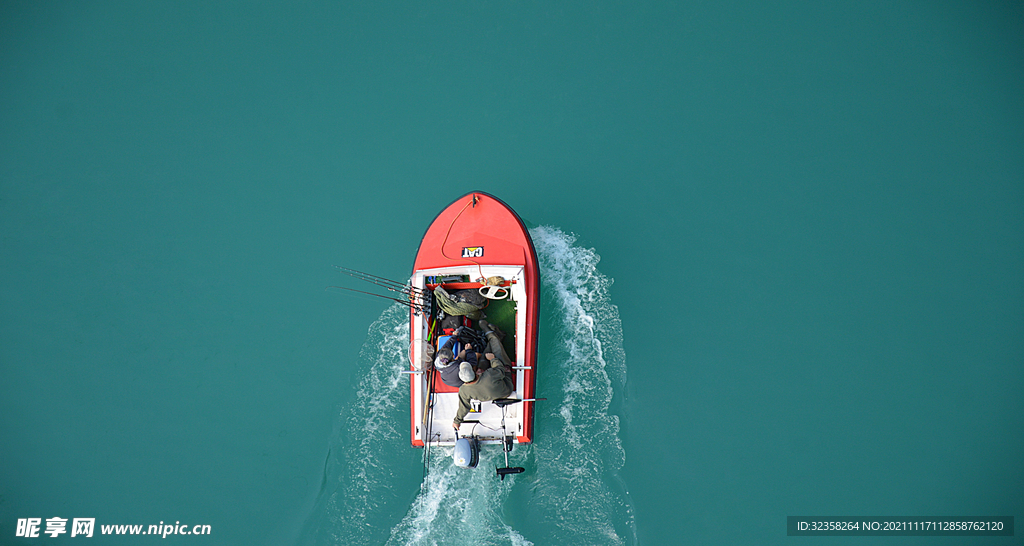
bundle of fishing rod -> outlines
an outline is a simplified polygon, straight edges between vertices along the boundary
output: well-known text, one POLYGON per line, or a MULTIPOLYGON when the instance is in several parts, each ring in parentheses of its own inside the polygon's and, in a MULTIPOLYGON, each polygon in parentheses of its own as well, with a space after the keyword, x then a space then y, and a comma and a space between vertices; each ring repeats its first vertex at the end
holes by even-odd
POLYGON ((408 306, 417 316, 429 310, 433 295, 430 291, 414 287, 410 284, 396 281, 341 266, 334 265, 336 269, 354 278, 368 282, 383 288, 389 291, 397 293, 401 296, 393 296, 338 286, 328 286, 326 290, 334 289, 359 293, 386 299, 408 306))

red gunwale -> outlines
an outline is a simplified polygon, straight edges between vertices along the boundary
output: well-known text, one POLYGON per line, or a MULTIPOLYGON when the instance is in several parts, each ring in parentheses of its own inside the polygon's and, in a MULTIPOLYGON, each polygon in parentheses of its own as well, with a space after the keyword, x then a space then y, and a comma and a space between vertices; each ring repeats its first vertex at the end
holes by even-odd
MULTIPOLYGON (((517 355, 517 364, 532 368, 524 371, 523 398, 535 398, 537 336, 540 279, 536 252, 527 228, 515 211, 495 196, 479 191, 466 194, 454 201, 438 214, 427 229, 420 243, 413 267, 413 271, 479 264, 484 265, 514 265, 524 267, 525 290, 527 297, 525 331, 518 334, 525 336, 525 350, 523 355, 517 355), (484 256, 472 259, 462 258, 462 248, 484 246, 484 256), (478 200, 474 206, 471 202, 475 196, 478 200)), ((516 440, 521 443, 533 442, 533 403, 523 403, 524 431, 516 440)), ((414 399, 415 377, 410 373, 410 396, 414 399)), ((415 415, 410 411, 411 437, 415 435, 415 415)), ((423 447, 423 441, 412 439, 413 446, 423 447)), ((410 320, 410 333, 412 337, 414 320, 410 320)), ((480 283, 466 283, 476 286, 480 283)))

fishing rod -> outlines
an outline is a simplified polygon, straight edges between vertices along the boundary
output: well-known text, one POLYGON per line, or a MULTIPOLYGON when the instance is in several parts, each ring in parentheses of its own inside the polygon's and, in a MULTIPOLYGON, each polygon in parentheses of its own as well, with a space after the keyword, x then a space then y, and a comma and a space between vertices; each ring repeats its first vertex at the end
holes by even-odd
MULTIPOLYGON (((432 368, 427 382, 428 388, 426 399, 426 405, 424 409, 424 421, 423 426, 425 433, 422 437, 426 440, 424 448, 424 458, 423 477, 425 478, 429 469, 431 440, 433 419, 433 405, 430 400, 433 396, 435 379, 436 375, 432 368)), ((441 434, 438 432, 438 441, 441 434)))
POLYGON ((403 283, 389 279, 384 277, 342 266, 334 265, 335 268, 350 275, 368 278, 372 278, 392 284, 402 286, 405 284, 403 283))
MULTIPOLYGON (((423 414, 422 430, 424 431, 423 438, 425 442, 423 460, 423 478, 425 479, 429 470, 431 445, 434 406, 432 398, 434 394, 437 375, 433 367, 433 363, 424 361, 421 367, 425 372, 430 374, 426 381, 427 390, 423 414)), ((433 340, 441 323, 438 319, 433 298, 429 298, 428 302, 430 306, 428 325, 427 340, 433 348, 433 340)), ((440 441, 440 431, 436 435, 436 441, 440 441)))
POLYGON ((344 290, 365 294, 390 300, 407 306, 418 312, 423 312, 425 309, 423 304, 419 303, 415 303, 409 300, 402 299, 360 290, 345 287, 335 286, 330 286, 325 288, 325 290, 335 289, 344 290))
POLYGON ((336 269, 355 278, 381 286, 390 290, 407 294, 414 294, 422 298, 426 294, 425 290, 403 283, 375 275, 344 267, 335 265, 336 269))

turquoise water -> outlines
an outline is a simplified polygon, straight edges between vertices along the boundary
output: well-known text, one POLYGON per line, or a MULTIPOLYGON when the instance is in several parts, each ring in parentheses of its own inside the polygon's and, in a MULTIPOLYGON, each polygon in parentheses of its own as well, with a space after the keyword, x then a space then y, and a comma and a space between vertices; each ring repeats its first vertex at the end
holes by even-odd
MULTIPOLYGON (((4 2, 0 16, 0 544, 74 543, 79 537, 15 538, 18 518, 96 518, 95 544, 149 542, 153 537, 99 536, 101 524, 210 524, 211 536, 171 536, 165 540, 193 544, 833 544, 851 539, 786 537, 786 516, 1024 516, 1024 64, 1024 9, 1013 3, 596 3, 563 3, 119 3, 4 2), (537 443, 512 453, 529 471, 501 482, 486 472, 455 472, 440 453, 424 478, 420 451, 407 446, 407 391, 399 378, 406 315, 383 300, 322 290, 340 282, 334 263, 397 279, 408 276, 419 238, 435 214, 459 195, 478 188, 503 198, 530 225, 543 263, 539 393, 537 443)), ((853 538, 864 543, 963 544, 964 538, 853 538)), ((985 543, 1024 544, 1019 533, 985 543)))

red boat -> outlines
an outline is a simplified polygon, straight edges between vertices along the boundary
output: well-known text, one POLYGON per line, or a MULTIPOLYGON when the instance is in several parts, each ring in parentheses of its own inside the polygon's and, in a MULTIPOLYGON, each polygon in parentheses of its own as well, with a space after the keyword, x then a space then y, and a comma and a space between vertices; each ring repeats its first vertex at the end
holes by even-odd
POLYGON ((415 259, 409 290, 420 296, 419 305, 412 306, 410 332, 410 431, 412 446, 456 446, 455 459, 459 465, 459 438, 470 438, 474 444, 502 444, 508 452, 512 443, 529 443, 533 440, 539 291, 539 273, 536 253, 527 228, 515 212, 498 198, 483 192, 473 192, 460 197, 438 214, 424 234, 415 259), (446 385, 433 365, 434 355, 452 332, 450 326, 456 323, 480 333, 477 319, 445 311, 452 306, 437 300, 446 294, 470 296, 475 292, 485 296, 480 312, 505 335, 501 345, 512 362, 514 392, 504 400, 473 402, 473 410, 457 431, 452 425, 459 403, 458 388, 446 385))

